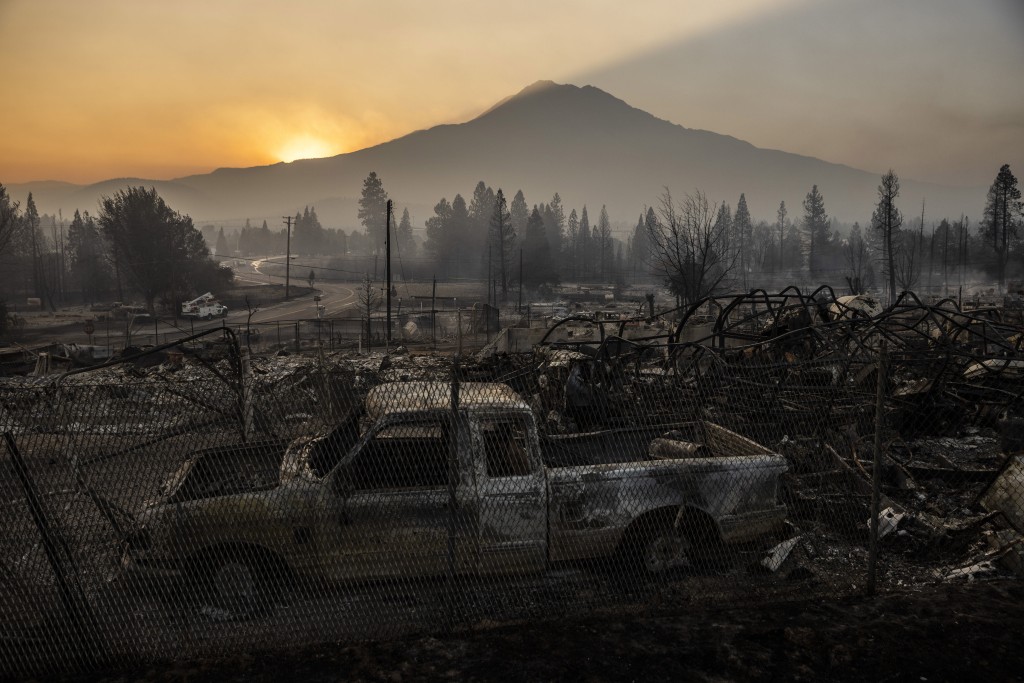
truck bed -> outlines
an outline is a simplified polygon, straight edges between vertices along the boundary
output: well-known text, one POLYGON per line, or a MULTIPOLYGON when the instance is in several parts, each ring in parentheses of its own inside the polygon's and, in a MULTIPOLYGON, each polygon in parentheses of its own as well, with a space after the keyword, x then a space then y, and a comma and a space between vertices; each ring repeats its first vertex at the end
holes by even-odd
MULTIPOLYGON (((650 454, 650 445, 653 440, 672 432, 676 438, 711 448, 706 430, 699 423, 679 423, 673 424, 618 429, 567 435, 550 435, 541 438, 541 447, 544 463, 547 467, 557 467, 611 464, 657 460, 662 459, 650 454)), ((745 455, 750 453, 732 453, 745 455)), ((711 453, 703 453, 714 455, 713 448, 711 453)))

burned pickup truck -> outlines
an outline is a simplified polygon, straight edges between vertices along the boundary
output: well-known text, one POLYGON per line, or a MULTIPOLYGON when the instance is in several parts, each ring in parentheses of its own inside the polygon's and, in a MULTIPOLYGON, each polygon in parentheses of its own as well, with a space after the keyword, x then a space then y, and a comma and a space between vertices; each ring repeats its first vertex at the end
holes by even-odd
POLYGON ((122 565, 131 573, 170 575, 197 582, 220 607, 237 610, 267 597, 284 577, 342 581, 464 573, 483 574, 537 572, 559 562, 619 557, 655 574, 691 564, 696 542, 724 544, 748 541, 775 529, 786 514, 778 499, 778 479, 787 468, 784 458, 720 426, 702 423, 541 437, 529 406, 505 384, 462 383, 455 399, 446 383, 415 382, 379 385, 370 392, 362 409, 327 434, 288 443, 268 442, 212 449, 189 459, 138 516, 136 529, 127 542, 122 565))

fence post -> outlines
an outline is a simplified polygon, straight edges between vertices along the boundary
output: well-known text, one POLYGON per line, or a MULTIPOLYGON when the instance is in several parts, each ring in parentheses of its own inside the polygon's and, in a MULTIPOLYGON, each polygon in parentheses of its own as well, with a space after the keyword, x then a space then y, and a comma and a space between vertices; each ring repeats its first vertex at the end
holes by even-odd
POLYGON ((449 631, 454 630, 455 620, 455 592, 456 548, 455 544, 457 529, 456 525, 458 512, 457 489, 459 478, 459 444, 458 440, 459 426, 459 355, 456 354, 453 359, 451 382, 451 413, 450 446, 447 483, 448 495, 447 561, 446 568, 447 626, 449 631))
POLYGON ((868 595, 873 595, 875 591, 877 559, 878 534, 880 507, 881 465, 881 454, 882 428, 884 420, 884 395, 886 384, 886 362, 887 358, 886 341, 884 337, 880 342, 878 361, 875 410, 875 424, 872 475, 872 490, 868 569, 866 591, 868 595))
POLYGON ((248 348, 239 348, 240 360, 240 393, 242 428, 243 441, 248 442, 252 440, 254 433, 253 388, 253 381, 250 357, 248 348))
POLYGON ((99 631, 81 586, 77 582, 78 577, 65 571, 64 562, 61 557, 70 558, 70 553, 60 536, 53 532, 25 463, 10 432, 4 432, 3 437, 19 480, 23 488, 31 515, 41 538, 44 551, 55 577, 62 605, 73 627, 75 637, 82 654, 90 665, 95 665, 98 658, 105 658, 105 653, 99 640, 94 637, 99 631))

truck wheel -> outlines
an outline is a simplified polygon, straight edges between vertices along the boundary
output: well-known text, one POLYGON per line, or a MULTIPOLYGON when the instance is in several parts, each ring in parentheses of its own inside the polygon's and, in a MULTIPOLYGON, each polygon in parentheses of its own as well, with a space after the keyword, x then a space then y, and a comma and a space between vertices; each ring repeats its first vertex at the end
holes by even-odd
POLYGON ((691 545, 686 535, 667 522, 663 522, 650 531, 639 544, 640 560, 646 573, 653 575, 664 574, 671 571, 691 567, 690 557, 691 545))
POLYGON ((219 617, 227 619, 242 619, 258 615, 267 611, 272 603, 274 596, 274 585, 269 579, 268 570, 259 563, 260 557, 243 552, 230 555, 224 554, 217 557, 210 563, 205 583, 204 608, 219 617))

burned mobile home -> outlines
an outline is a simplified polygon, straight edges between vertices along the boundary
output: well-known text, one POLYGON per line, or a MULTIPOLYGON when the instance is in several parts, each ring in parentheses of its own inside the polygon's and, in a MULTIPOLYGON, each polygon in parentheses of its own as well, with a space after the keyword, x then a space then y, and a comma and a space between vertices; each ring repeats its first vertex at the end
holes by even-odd
POLYGON ((0 381, 0 418, 7 454, 0 479, 7 531, 0 539, 0 570, 8 613, 0 657, 10 671, 37 671, 82 661, 98 650, 109 658, 235 652, 241 647, 285 648, 318 640, 352 640, 620 611, 660 613, 712 604, 747 606, 812 595, 828 599, 866 590, 869 575, 883 591, 1020 571, 1021 364, 1024 329, 997 310, 964 309, 951 300, 925 304, 907 295, 891 306, 793 289, 708 299, 663 317, 568 321, 523 353, 495 346, 471 359, 400 347, 388 353, 249 354, 229 330, 69 372, 8 377, 0 381))

